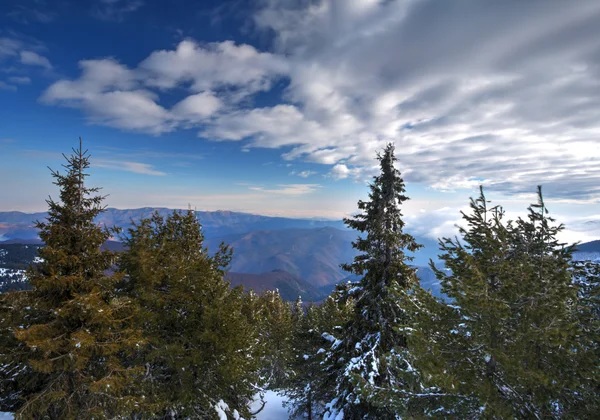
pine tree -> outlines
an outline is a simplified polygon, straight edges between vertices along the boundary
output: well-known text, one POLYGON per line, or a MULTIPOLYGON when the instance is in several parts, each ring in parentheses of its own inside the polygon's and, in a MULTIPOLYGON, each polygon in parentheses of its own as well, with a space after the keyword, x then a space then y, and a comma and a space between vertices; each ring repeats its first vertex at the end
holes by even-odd
POLYGON ((355 302, 352 315, 344 327, 343 334, 331 337, 331 345, 325 360, 326 368, 335 381, 335 397, 328 405, 329 417, 343 413, 344 419, 394 419, 397 415, 410 413, 410 401, 416 390, 420 391, 419 379, 411 364, 407 335, 412 325, 406 307, 416 304, 414 290, 419 287, 415 269, 407 264, 412 259, 405 254, 420 249, 412 236, 403 231, 405 225, 400 207, 406 200, 404 182, 395 166, 394 146, 390 143, 378 157, 381 171, 370 186, 369 201, 358 201, 358 207, 363 212, 350 219, 345 219, 346 225, 364 234, 352 244, 361 254, 356 257, 353 263, 342 266, 345 270, 362 277, 360 281, 350 284, 340 291, 342 300, 352 298, 355 302), (388 401, 392 397, 401 402, 390 408, 388 401))
POLYGON ((99 189, 87 187, 85 183, 90 155, 80 147, 71 156, 66 156, 65 173, 51 171, 60 192, 60 201, 47 200, 49 208, 47 221, 36 222, 44 245, 38 252, 43 261, 35 268, 30 268, 27 274, 32 288, 19 299, 18 319, 12 330, 19 343, 20 358, 27 380, 20 392, 21 404, 16 414, 17 418, 79 419, 112 417, 130 412, 136 403, 135 398, 127 393, 128 386, 137 372, 123 365, 122 356, 133 350, 141 341, 140 334, 131 325, 132 305, 129 299, 115 297, 115 285, 120 278, 120 273, 106 274, 113 266, 115 255, 100 248, 113 232, 99 227, 93 220, 105 209, 102 205, 103 196, 96 195, 99 189))
POLYGON ((131 364, 144 368, 145 373, 135 387, 146 397, 137 414, 144 417, 151 416, 161 418, 216 418, 218 413, 232 417, 249 417, 248 405, 255 391, 254 385, 259 382, 257 362, 251 357, 256 340, 255 330, 244 313, 244 296, 241 288, 230 289, 224 278, 225 269, 231 258, 231 251, 224 244, 212 257, 204 246, 204 236, 194 211, 180 212, 175 211, 165 219, 157 213, 147 219, 142 220, 129 230, 125 243, 127 248, 120 258, 120 268, 128 274, 121 286, 124 294, 138 302, 139 310, 135 320, 143 332, 146 343, 131 364))

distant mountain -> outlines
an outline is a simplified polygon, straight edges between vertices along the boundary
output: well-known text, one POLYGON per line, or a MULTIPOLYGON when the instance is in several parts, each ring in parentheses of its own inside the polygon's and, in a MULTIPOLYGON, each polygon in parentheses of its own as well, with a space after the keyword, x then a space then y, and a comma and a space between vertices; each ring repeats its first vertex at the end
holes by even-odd
POLYGON ((276 270, 258 274, 229 272, 225 279, 230 282, 232 287, 241 285, 247 290, 251 289, 258 294, 261 294, 267 290, 273 290, 278 289, 283 299, 290 301, 296 300, 300 295, 303 301, 311 301, 316 302, 321 300, 327 295, 315 287, 299 277, 282 270, 276 270))
POLYGON ((433 296, 442 297, 441 288, 441 284, 437 279, 434 272, 430 267, 426 266, 417 266, 417 275, 419 279, 421 287, 422 287, 426 290, 430 290, 433 296))
POLYGON ((573 257, 576 260, 589 260, 593 261, 600 262, 600 240, 596 240, 590 242, 584 243, 577 245, 573 257))
MULTIPOLYGON (((428 266, 414 266, 417 270, 417 277, 419 278, 420 284, 425 290, 430 290, 432 294, 437 297, 442 297, 441 289, 441 285, 437 279, 432 269, 428 266)), ((342 279, 339 283, 354 282, 358 281, 362 278, 354 274, 351 274, 342 279)), ((327 296, 334 289, 335 285, 327 285, 319 288, 321 292, 325 293, 327 296)))
MULTIPOLYGON (((296 228, 310 228, 333 227, 344 230, 346 228, 342 221, 330 220, 300 219, 264 216, 238 212, 222 211, 207 212, 203 211, 196 211, 197 216, 203 227, 206 237, 214 237, 244 233, 257 230, 272 230, 296 228)), ((0 236, 8 240, 18 238, 22 240, 37 239, 37 232, 34 226, 35 220, 43 220, 47 217, 47 213, 26 213, 13 211, 11 212, 0 212, 0 236)), ((143 218, 152 215, 155 211, 164 216, 172 213, 174 209, 160 208, 119 209, 109 208, 97 218, 97 222, 109 226, 117 226, 125 230, 131 226, 132 221, 138 221, 143 218)))
MULTIPOLYGON (((340 268, 340 264, 351 262, 358 252, 350 245, 357 237, 357 232, 337 229, 332 227, 326 227, 318 229, 288 229, 264 231, 253 231, 248 233, 226 236, 207 240, 208 250, 216 250, 220 242, 224 242, 233 248, 233 258, 231 270, 236 272, 257 273, 279 269, 296 275, 317 286, 325 286, 335 284, 349 275, 340 268)), ((420 250, 415 253, 414 265, 425 266, 431 257, 436 257, 428 252, 431 246, 420 250)))
MULTIPOLYGON (((334 228, 348 233, 344 247, 345 251, 338 255, 331 255, 335 258, 341 257, 344 259, 332 259, 325 262, 326 266, 336 265, 348 261, 347 257, 353 258, 354 254, 347 252, 352 240, 356 239, 357 233, 348 229, 341 220, 296 219, 279 217, 271 217, 244 213, 225 211, 218 211, 210 212, 198 211, 197 216, 203 226, 203 230, 207 240, 213 244, 218 243, 221 239, 230 244, 247 234, 253 233, 260 236, 257 232, 276 231, 300 229, 315 230, 326 228, 334 228)), ((46 219, 47 213, 0 212, 0 243, 40 243, 34 225, 34 221, 46 219)), ((155 211, 164 216, 169 214, 174 210, 163 208, 151 208, 129 209, 124 210, 109 208, 99 217, 97 221, 108 226, 118 226, 126 231, 131 225, 132 221, 138 221, 144 217, 148 217, 155 211)), ((436 241, 425 238, 417 238, 418 242, 425 246, 415 254, 414 265, 427 265, 430 258, 435 260, 438 247, 436 241)), ((293 267, 283 261, 273 261, 262 268, 253 269, 252 273, 258 273, 274 269, 282 269, 297 274, 293 267)), ((272 257, 276 260, 286 258, 281 255, 272 257)), ((283 248, 290 248, 283 242, 283 248)))
POLYGON ((351 231, 341 230, 330 227, 316 229, 287 229, 279 230, 257 231, 207 240, 209 250, 216 250, 221 241, 232 246, 234 255, 230 271, 258 274, 274 270, 283 270, 301 278, 313 285, 320 286, 337 283, 347 275, 339 266, 342 263, 351 262, 357 252, 351 247, 351 242, 357 235, 351 231))
POLYGON ((576 246, 576 252, 593 253, 600 253, 600 240, 595 240, 589 242, 583 243, 576 246))

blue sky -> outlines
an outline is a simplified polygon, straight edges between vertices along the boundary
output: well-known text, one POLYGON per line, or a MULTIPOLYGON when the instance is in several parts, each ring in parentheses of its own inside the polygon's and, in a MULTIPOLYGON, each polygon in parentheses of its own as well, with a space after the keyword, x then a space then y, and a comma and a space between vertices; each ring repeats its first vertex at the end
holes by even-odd
POLYGON ((0 6, 0 210, 43 211, 47 195, 54 192, 46 166, 59 167, 62 155, 82 138, 93 155, 92 182, 105 188, 108 206, 123 208, 154 206, 180 208, 190 205, 207 210, 223 209, 296 217, 341 217, 355 211, 357 199, 366 198, 366 181, 374 174, 375 152, 392 140, 412 199, 404 211, 416 229, 431 236, 450 233, 463 208, 482 182, 491 198, 516 215, 527 206, 537 185, 542 184, 555 215, 569 227, 568 239, 600 239, 600 7, 597 1, 532 0, 528 1, 357 0, 163 1, 137 0, 3 0, 0 6))

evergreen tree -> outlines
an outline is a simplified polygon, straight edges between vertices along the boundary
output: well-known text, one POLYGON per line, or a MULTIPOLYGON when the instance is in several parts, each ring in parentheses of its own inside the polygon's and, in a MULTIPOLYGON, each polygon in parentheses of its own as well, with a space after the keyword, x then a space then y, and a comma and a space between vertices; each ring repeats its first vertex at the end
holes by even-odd
POLYGON ((519 413, 531 413, 536 416, 561 418, 572 415, 573 398, 577 398, 577 388, 582 376, 580 360, 586 353, 578 338, 583 334, 576 312, 577 288, 573 281, 571 266, 573 248, 559 242, 557 236, 564 228, 563 224, 555 225, 555 220, 548 216, 548 211, 543 199, 541 187, 538 187, 538 203, 530 205, 528 219, 517 219, 514 230, 515 251, 521 254, 522 267, 525 275, 520 288, 522 292, 514 304, 515 328, 520 336, 527 337, 527 341, 510 347, 509 352, 516 350, 515 358, 520 362, 516 371, 511 373, 517 377, 515 387, 525 401, 516 398, 512 401, 519 413))
POLYGON ((573 261, 573 277, 578 289, 578 297, 576 309, 577 322, 581 327, 581 333, 578 338, 579 350, 574 361, 573 365, 578 367, 578 380, 571 389, 571 396, 570 417, 585 418, 593 418, 596 413, 600 412, 600 370, 600 264, 589 261, 573 261))
POLYGON ((256 342, 255 330, 244 313, 244 296, 241 288, 230 289, 223 277, 232 252, 223 244, 213 257, 204 246, 204 237, 194 211, 181 213, 176 211, 165 219, 157 213, 135 225, 125 239, 126 248, 120 260, 120 268, 128 274, 122 285, 123 294, 135 300, 139 306, 136 322, 143 331, 146 343, 131 364, 144 368, 145 372, 135 388, 146 397, 137 414, 144 417, 173 418, 199 418, 212 419, 220 415, 249 417, 248 403, 252 400, 258 378, 258 366, 251 356, 256 342))
POLYGON ((552 225, 539 189, 537 204, 530 206, 528 219, 504 222, 501 207, 489 207, 482 190, 479 198, 471 201, 471 214, 462 214, 468 226, 460 229, 461 239, 440 241, 446 271, 434 268, 442 284, 444 293, 453 301, 441 310, 447 319, 446 328, 438 332, 435 356, 445 361, 436 375, 437 380, 445 376, 444 382, 437 382, 444 388, 465 397, 445 404, 443 415, 458 414, 463 417, 505 418, 509 417, 532 418, 570 416, 573 403, 573 390, 581 375, 576 360, 586 353, 577 340, 581 333, 575 314, 576 292, 570 269, 571 251, 555 238, 564 227, 552 225))
POLYGON ((287 396, 289 401, 287 404, 291 416, 301 415, 306 414, 308 420, 313 420, 315 411, 314 390, 314 380, 321 367, 310 362, 315 361, 313 355, 316 353, 314 331, 316 324, 316 308, 313 304, 305 311, 296 302, 294 315, 294 328, 292 338, 292 356, 287 367, 289 374, 283 393, 287 396))
POLYGON ((336 396, 332 390, 336 385, 332 375, 327 375, 327 369, 324 365, 326 350, 335 339, 334 335, 340 336, 342 332, 342 326, 346 324, 352 311, 352 301, 340 303, 338 294, 334 291, 320 306, 312 304, 298 316, 293 335, 293 356, 288 366, 290 375, 283 393, 289 398, 288 406, 292 415, 306 415, 310 419, 320 419, 324 414, 325 404, 336 396))
POLYGON ((335 397, 328 405, 328 417, 342 415, 346 419, 392 419, 411 412, 410 402, 416 391, 421 392, 418 376, 412 366, 407 337, 412 322, 406 308, 415 304, 415 290, 419 287, 415 269, 407 264, 412 259, 405 254, 420 248, 411 235, 405 233, 400 207, 406 199, 404 184, 399 171, 395 167, 394 146, 390 143, 378 157, 381 171, 370 186, 369 201, 358 201, 358 207, 363 212, 350 219, 345 219, 346 225, 364 234, 354 242, 353 246, 361 252, 352 263, 343 265, 347 271, 362 277, 360 281, 349 285, 340 291, 343 300, 351 298, 355 301, 352 315, 344 326, 343 333, 337 337, 330 335, 331 343, 324 365, 335 382, 335 397), (400 403, 391 408, 388 402, 392 394, 400 403))
POLYGON ((262 350, 260 355, 261 375, 264 385, 270 389, 281 389, 288 378, 288 371, 287 366, 292 356, 292 339, 294 328, 294 314, 290 303, 283 300, 280 295, 278 290, 267 290, 258 298, 260 314, 258 325, 259 340, 262 350))
POLYGON ((47 200, 49 207, 47 220, 36 224, 44 245, 38 252, 43 261, 36 267, 29 268, 27 275, 33 290, 23 293, 14 303, 19 305, 11 330, 18 341, 14 360, 22 364, 23 378, 20 382, 20 402, 16 418, 76 419, 114 417, 131 412, 137 400, 126 392, 136 372, 122 364, 122 356, 132 351, 141 341, 141 336, 132 325, 132 305, 130 299, 115 297, 115 285, 121 277, 119 273, 107 274, 116 258, 113 253, 101 250, 101 246, 114 232, 98 226, 93 220, 105 209, 102 205, 103 197, 96 194, 99 189, 87 187, 85 183, 90 155, 80 147, 71 156, 66 156, 65 173, 51 171, 60 192, 60 201, 47 200))
POLYGON ((439 333, 436 357, 444 360, 444 365, 440 367, 450 380, 445 385, 468 397, 462 406, 463 412, 457 407, 447 403, 443 415, 452 414, 468 417, 474 416, 478 413, 491 418, 499 418, 514 415, 499 392, 505 385, 505 376, 498 373, 498 360, 504 360, 503 346, 510 329, 509 322, 512 315, 509 303, 516 299, 518 284, 520 280, 519 265, 515 263, 511 249, 510 232, 503 222, 504 213, 500 207, 490 207, 482 191, 477 199, 470 199, 471 214, 462 213, 468 228, 458 228, 462 241, 444 238, 439 244, 443 253, 440 257, 445 264, 446 271, 432 267, 442 283, 442 292, 454 302, 448 307, 442 307, 447 322, 439 333))
MULTIPOLYGON (((32 376, 27 368, 23 354, 26 349, 25 345, 19 342, 14 336, 14 329, 18 324, 18 319, 22 319, 21 309, 25 307, 20 302, 26 292, 12 292, 8 293, 0 293, 0 412, 13 412, 18 410, 23 403, 19 398, 32 376)), ((36 386, 33 382, 29 387, 36 386)))

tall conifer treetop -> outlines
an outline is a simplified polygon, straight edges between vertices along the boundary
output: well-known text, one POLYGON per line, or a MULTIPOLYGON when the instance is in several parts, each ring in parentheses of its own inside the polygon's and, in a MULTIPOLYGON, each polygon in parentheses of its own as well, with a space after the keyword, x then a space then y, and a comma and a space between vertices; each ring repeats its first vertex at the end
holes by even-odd
POLYGON ((407 348, 408 341, 405 332, 411 325, 411 318, 406 309, 417 296, 414 292, 418 286, 415 270, 407 264, 411 259, 406 253, 420 248, 411 235, 403 231, 405 224, 402 219, 401 204, 407 200, 404 183, 400 173, 394 166, 396 161, 393 144, 388 144, 382 153, 377 155, 380 165, 380 174, 376 176, 370 186, 369 201, 358 201, 358 208, 363 212, 344 221, 347 225, 361 233, 352 246, 361 252, 352 263, 341 265, 345 270, 363 277, 360 281, 346 285, 340 291, 341 301, 350 300, 354 302, 353 312, 342 333, 333 331, 323 336, 331 342, 331 349, 324 363, 336 383, 335 399, 329 404, 329 415, 342 415, 348 419, 362 419, 373 418, 382 419, 395 418, 397 409, 391 408, 385 400, 393 393, 406 391, 413 387, 416 377, 413 373, 407 348))
POLYGON ((54 273, 61 275, 79 275, 83 279, 91 279, 109 269, 114 260, 114 254, 109 252, 100 252, 101 245, 110 238, 114 229, 102 229, 94 221, 97 216, 105 210, 101 203, 106 197, 98 194, 100 188, 85 186, 85 180, 89 175, 86 171, 90 165, 90 156, 87 150, 82 150, 80 138, 80 149, 73 149, 73 153, 69 156, 63 155, 67 163, 63 165, 67 172, 63 174, 50 168, 52 175, 55 179, 53 183, 59 187, 59 202, 55 201, 51 198, 46 200, 49 207, 47 220, 43 222, 37 221, 36 226, 40 231, 40 239, 46 244, 40 251, 40 255, 46 262, 41 266, 42 270, 54 262, 58 263, 61 271, 54 273))
POLYGON ((85 186, 86 172, 90 165, 88 153, 80 147, 66 157, 65 172, 51 171, 60 192, 60 201, 47 200, 49 208, 47 221, 37 223, 44 246, 38 251, 43 263, 29 270, 28 275, 32 289, 19 298, 21 319, 15 320, 14 333, 21 344, 19 355, 26 367, 23 372, 31 378, 21 390, 21 405, 16 418, 80 419, 110 417, 116 413, 125 414, 138 403, 127 391, 137 369, 124 366, 121 357, 134 350, 142 341, 141 334, 132 325, 133 305, 129 298, 116 296, 115 285, 122 276, 118 273, 108 275, 116 256, 112 253, 102 250, 101 245, 111 236, 111 231, 98 226, 93 220, 103 211, 102 202, 104 197, 96 195, 99 189, 85 186))
POLYGON ((358 208, 364 212, 343 220, 348 226, 366 235, 359 236, 353 244, 354 248, 362 252, 352 263, 341 265, 346 271, 364 276, 354 289, 358 310, 361 315, 359 321, 366 328, 376 331, 388 331, 392 335, 385 334, 381 337, 383 345, 405 345, 404 339, 392 332, 391 326, 399 320, 400 313, 397 307, 397 302, 389 295, 410 288, 416 279, 415 272, 407 263, 413 258, 406 255, 405 251, 415 251, 421 247, 410 234, 403 231, 405 224, 402 219, 401 204, 409 199, 405 194, 405 186, 399 170, 393 165, 397 160, 394 154, 394 145, 389 143, 382 154, 378 153, 377 158, 380 163, 380 174, 374 177, 374 181, 370 186, 369 201, 358 201, 358 208), (387 302, 388 297, 393 300, 387 302))

